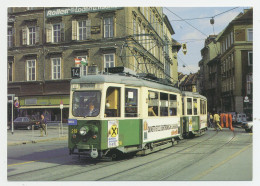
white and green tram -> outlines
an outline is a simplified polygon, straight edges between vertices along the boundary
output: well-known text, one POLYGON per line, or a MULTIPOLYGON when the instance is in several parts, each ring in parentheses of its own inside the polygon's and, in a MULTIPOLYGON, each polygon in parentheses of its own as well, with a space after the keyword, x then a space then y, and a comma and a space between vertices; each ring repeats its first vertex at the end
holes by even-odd
POLYGON ((123 153, 133 153, 146 154, 173 145, 175 140, 179 140, 183 137, 191 136, 195 134, 200 134, 207 129, 206 121, 207 119, 206 109, 207 101, 205 97, 195 93, 187 92, 183 92, 172 86, 162 84, 155 81, 126 74, 102 74, 98 75, 90 75, 71 80, 70 100, 70 104, 68 124, 68 145, 70 154, 88 155, 93 158, 101 158, 106 156, 114 158, 123 153))

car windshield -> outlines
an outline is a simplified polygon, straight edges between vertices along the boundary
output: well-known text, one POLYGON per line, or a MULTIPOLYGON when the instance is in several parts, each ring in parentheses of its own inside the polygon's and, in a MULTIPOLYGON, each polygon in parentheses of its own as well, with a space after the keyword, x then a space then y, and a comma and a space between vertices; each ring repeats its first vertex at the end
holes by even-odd
POLYGON ((22 117, 19 117, 15 119, 14 122, 22 122, 22 117))
POLYGON ((95 117, 99 115, 100 111, 100 106, 101 92, 99 91, 76 91, 73 93, 72 104, 72 112, 73 116, 78 117, 95 117))

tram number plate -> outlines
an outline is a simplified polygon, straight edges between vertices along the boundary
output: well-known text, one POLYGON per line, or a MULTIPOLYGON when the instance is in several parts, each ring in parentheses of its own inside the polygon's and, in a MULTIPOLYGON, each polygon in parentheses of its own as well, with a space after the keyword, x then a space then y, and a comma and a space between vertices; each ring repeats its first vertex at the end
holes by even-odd
POLYGON ((76 129, 72 129, 71 132, 73 134, 75 134, 79 131, 76 129))

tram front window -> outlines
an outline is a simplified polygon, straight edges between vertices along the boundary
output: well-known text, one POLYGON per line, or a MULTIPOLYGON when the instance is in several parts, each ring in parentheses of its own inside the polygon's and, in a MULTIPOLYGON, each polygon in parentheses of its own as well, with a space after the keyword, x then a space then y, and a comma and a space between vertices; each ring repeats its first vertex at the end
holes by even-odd
POLYGON ((95 117, 99 115, 100 111, 100 106, 101 92, 97 91, 77 91, 73 93, 72 104, 72 112, 73 116, 78 117, 95 117))

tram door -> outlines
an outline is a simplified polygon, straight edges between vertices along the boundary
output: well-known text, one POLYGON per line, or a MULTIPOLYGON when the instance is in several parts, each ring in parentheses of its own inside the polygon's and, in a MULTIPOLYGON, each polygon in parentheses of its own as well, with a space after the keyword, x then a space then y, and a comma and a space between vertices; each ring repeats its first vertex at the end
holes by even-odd
POLYGON ((118 87, 110 87, 107 89, 106 98, 105 113, 105 117, 120 117, 121 110, 120 109, 120 99, 121 95, 120 88, 118 87))

